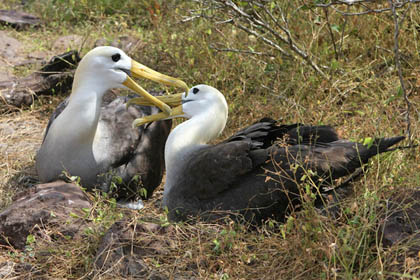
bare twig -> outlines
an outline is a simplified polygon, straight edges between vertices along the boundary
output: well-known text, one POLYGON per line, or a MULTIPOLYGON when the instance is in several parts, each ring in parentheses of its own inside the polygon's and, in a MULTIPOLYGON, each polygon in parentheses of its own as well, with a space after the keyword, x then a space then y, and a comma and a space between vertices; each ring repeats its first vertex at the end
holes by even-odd
MULTIPOLYGON (((329 78, 322 70, 303 49, 298 46, 294 40, 289 29, 288 29, 286 20, 282 12, 282 18, 284 25, 280 24, 279 22, 265 6, 261 5, 260 6, 262 9, 271 19, 286 35, 285 37, 272 28, 272 26, 263 20, 261 16, 256 13, 253 14, 257 16, 254 16, 247 13, 230 0, 222 1, 223 5, 224 4, 233 11, 241 18, 247 21, 250 26, 255 26, 263 29, 267 31, 278 40, 289 45, 289 47, 296 55, 302 59, 324 78, 329 79, 329 78)), ((253 35, 267 44, 273 47, 279 51, 284 55, 290 55, 282 48, 272 40, 250 28, 244 25, 234 21, 234 25, 248 33, 253 35)), ((255 2, 254 4, 259 5, 255 2)))
POLYGON ((232 0, 214 0, 210 1, 202 1, 205 7, 200 10, 190 11, 192 16, 184 17, 183 23, 199 18, 205 18, 217 24, 223 24, 230 23, 249 34, 255 36, 257 39, 270 46, 284 56, 304 61, 323 77, 329 79, 322 69, 328 69, 328 66, 319 65, 314 61, 312 56, 310 55, 301 47, 297 43, 293 38, 291 33, 287 26, 286 17, 282 15, 283 24, 279 22, 262 3, 257 1, 253 1, 251 6, 252 14, 239 7, 232 0), (218 13, 213 11, 222 10, 226 11, 226 8, 232 12, 228 19, 222 17, 227 13, 218 13), (287 44, 292 53, 283 48, 282 43, 287 44), (203 12, 210 9, 214 12, 209 15, 203 12), (261 10, 258 11, 253 7, 257 7, 261 10), (264 18, 268 16, 269 22, 264 18), (275 30, 276 26, 281 30, 275 30), (274 25, 269 21, 274 21, 274 25))
MULTIPOLYGON (((392 10, 392 14, 394 19, 395 30, 394 31, 394 50, 395 64, 397 69, 401 87, 406 105, 407 107, 405 116, 407 124, 407 133, 409 142, 411 147, 413 145, 412 141, 411 132, 411 124, 410 115, 411 107, 411 103, 408 98, 407 93, 406 87, 404 82, 400 60, 399 43, 399 26, 400 22, 399 22, 396 10, 396 6, 393 0, 389 0, 390 8, 392 10)), ((403 17, 401 21, 405 18, 403 17)))
POLYGON ((183 23, 184 23, 195 20, 196 19, 202 17, 199 15, 192 15, 194 16, 185 17, 180 21, 183 23))
POLYGON ((314 6, 321 7, 325 8, 330 7, 334 5, 343 5, 351 6, 355 4, 362 3, 366 2, 366 0, 347 0, 341 1, 337 0, 339 1, 333 1, 329 3, 323 4, 317 4, 314 6))
POLYGON ((347 24, 348 21, 348 17, 347 16, 343 16, 344 18, 344 23, 342 27, 341 35, 340 40, 340 47, 339 52, 341 55, 343 51, 344 39, 345 31, 347 24))
MULTIPOLYGON (((343 15, 350 16, 357 16, 376 13, 381 13, 391 11, 392 13, 392 7, 382 8, 370 8, 367 4, 381 4, 381 2, 376 2, 369 0, 346 0, 344 1, 331 1, 330 3, 322 4, 315 4, 315 7, 326 8, 331 8, 335 10, 339 13, 343 15), (337 6, 341 6, 344 5, 348 7, 361 7, 365 9, 364 11, 351 13, 338 10, 337 6)), ((420 0, 408 0, 404 1, 399 1, 393 4, 395 9, 402 9, 405 5, 409 4, 420 3, 420 0)))
POLYGON ((243 53, 248 54, 255 55, 266 56, 270 56, 270 57, 274 56, 273 54, 262 52, 257 52, 249 50, 244 50, 229 48, 220 48, 213 45, 210 45, 210 48, 218 51, 225 52, 243 53))
POLYGON ((325 18, 326 18, 328 30, 330 35, 334 50, 334 52, 336 60, 340 59, 338 54, 337 49, 333 32, 330 21, 329 22, 329 17, 328 8, 324 8, 325 18))
MULTIPOLYGON (((245 0, 246 5, 239 5, 238 2, 230 0, 213 0, 209 1, 201 0, 202 8, 200 16, 194 15, 186 20, 191 20, 199 17, 203 17, 209 19, 218 24, 224 24, 229 23, 249 34, 255 36, 257 40, 269 46, 282 55, 302 61, 314 69, 320 75, 324 78, 330 80, 330 76, 324 71, 330 67, 320 65, 319 59, 310 52, 311 46, 307 47, 299 41, 299 34, 295 34, 293 28, 289 28, 288 23, 288 19, 287 4, 269 5, 269 1, 261 0, 245 0), (202 11, 210 11, 208 14, 202 11)), ((345 28, 348 21, 348 16, 363 15, 373 13, 392 12, 395 16, 397 10, 402 8, 409 4, 420 3, 420 0, 404 0, 392 1, 392 6, 386 6, 387 2, 382 1, 362 0, 338 0, 322 1, 328 3, 313 4, 313 1, 309 1, 303 0, 303 4, 316 9, 322 8, 325 14, 326 22, 336 59, 339 59, 343 49, 345 34, 345 28), (344 17, 344 23, 341 32, 339 41, 336 42, 331 22, 332 16, 330 9, 335 11, 344 17)), ((227 47, 213 48, 220 51, 240 52, 255 55, 263 55, 263 53, 227 47)), ((394 51, 397 57, 399 68, 401 68, 400 61, 404 58, 394 51)), ((406 95, 406 86, 404 85, 404 94, 406 95)), ((408 131, 411 137, 411 130, 408 131)), ((410 108, 407 102, 408 110, 410 108)))
POLYGON ((265 43, 271 46, 281 53, 283 55, 289 57, 291 57, 292 56, 281 47, 277 44, 271 40, 268 39, 257 32, 253 30, 252 30, 245 26, 237 23, 235 23, 235 27, 236 26, 242 30, 260 39, 265 43))
MULTIPOLYGON (((371 8, 366 4, 376 3, 368 0, 345 0, 347 1, 341 0, 343 1, 333 1, 329 3, 323 4, 317 4, 314 6, 325 8, 331 8, 342 15, 347 16, 357 16, 375 13, 380 13, 392 11, 392 7, 382 8, 371 8), (357 7, 361 7, 366 10, 359 12, 346 12, 339 9, 335 7, 340 5, 344 5, 348 7, 352 6, 357 7)), ((408 4, 420 3, 420 0, 409 0, 401 2, 393 3, 394 9, 399 9, 403 7, 408 4)))
POLYGON ((285 16, 283 12, 281 10, 281 16, 283 23, 284 21, 284 26, 280 25, 278 21, 266 7, 264 7, 264 10, 277 25, 286 34, 287 38, 285 39, 276 32, 275 31, 271 31, 275 37, 279 39, 283 39, 296 54, 305 60, 307 64, 308 64, 317 72, 322 76, 327 79, 329 79, 329 77, 320 69, 323 68, 328 69, 328 67, 324 66, 318 66, 305 51, 298 47, 297 43, 294 40, 291 33, 285 16))

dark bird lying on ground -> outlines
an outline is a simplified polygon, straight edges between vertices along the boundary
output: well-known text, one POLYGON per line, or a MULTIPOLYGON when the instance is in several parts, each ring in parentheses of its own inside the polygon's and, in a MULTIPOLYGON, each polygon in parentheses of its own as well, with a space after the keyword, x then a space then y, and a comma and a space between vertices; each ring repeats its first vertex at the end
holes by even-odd
MULTIPOLYGON (((189 119, 177 126, 169 135, 165 148, 166 178, 163 203, 168 209, 170 220, 187 220, 189 216, 199 216, 206 220, 213 220, 228 215, 239 216, 250 222, 258 223, 267 218, 272 218, 282 221, 290 209, 301 202, 301 195, 305 190, 305 184, 309 184, 313 192, 319 195, 325 187, 333 187, 335 179, 351 174, 375 155, 387 151, 389 147, 401 141, 405 137, 398 137, 375 139, 368 145, 339 139, 333 128, 326 126, 278 125, 271 119, 264 119, 240 131, 227 140, 217 145, 206 144, 221 133, 227 121, 228 107, 224 97, 217 89, 204 85, 199 85, 192 88, 189 93, 160 99, 175 107, 170 117, 185 117, 189 119)), ((138 125, 169 116, 165 112, 135 121, 134 125, 138 125)), ((139 104, 149 104, 138 99, 132 102, 139 104)))
MULTIPOLYGON (((186 88, 186 84, 182 81, 159 73, 136 62, 130 58, 121 50, 113 47, 99 47, 90 51, 81 61, 76 71, 73 84, 72 92, 68 100, 62 103, 53 114, 48 124, 42 145, 36 156, 36 168, 41 182, 48 182, 56 180, 65 172, 72 176, 79 176, 83 187, 90 189, 101 186, 103 190, 108 191, 110 182, 109 178, 115 175, 120 178, 115 181, 116 185, 127 185, 134 183, 135 188, 132 193, 122 195, 137 195, 140 187, 145 188, 150 196, 153 191, 161 182, 163 171, 163 147, 170 129, 170 123, 159 122, 133 131, 130 125, 132 120, 157 111, 153 109, 139 106, 126 109, 126 98, 119 98, 108 104, 103 104, 103 96, 109 89, 127 87, 146 97, 150 101, 167 113, 171 112, 170 107, 158 100, 143 89, 131 79, 130 75, 146 78, 163 84, 186 88)), ((117 192, 123 192, 118 187, 117 192)))

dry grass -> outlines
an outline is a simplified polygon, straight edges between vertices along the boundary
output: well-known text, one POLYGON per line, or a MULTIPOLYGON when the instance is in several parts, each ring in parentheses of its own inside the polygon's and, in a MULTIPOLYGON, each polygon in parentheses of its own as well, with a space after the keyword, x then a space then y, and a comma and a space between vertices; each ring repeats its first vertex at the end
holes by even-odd
MULTIPOLYGON (((104 14, 74 6, 74 15, 52 13, 51 1, 31 1, 27 9, 51 18, 41 29, 17 32, 7 27, 0 27, 25 43, 25 53, 37 50, 53 53, 53 41, 61 35, 78 34, 87 39, 81 51, 87 51, 96 39, 103 37, 110 40, 127 34, 139 37, 143 41, 132 54, 137 60, 158 70, 185 79, 189 84, 206 83, 219 88, 228 98, 230 119, 222 138, 229 136, 237 129, 268 115, 284 121, 335 125, 344 138, 359 139, 365 136, 387 136, 404 134, 406 125, 404 113, 406 106, 398 91, 399 83, 393 63, 393 20, 387 13, 348 18, 342 55, 330 81, 323 80, 306 65, 274 54, 270 56, 252 56, 240 53, 218 52, 208 46, 216 43, 240 49, 251 47, 256 51, 273 52, 255 39, 229 25, 215 25, 203 20, 180 23, 181 16, 187 14, 190 3, 175 5, 175 1, 153 1, 161 4, 160 9, 143 1, 137 14, 133 15, 123 9, 120 14, 104 14)), ((293 213, 284 225, 271 221, 257 230, 250 230, 245 226, 228 221, 217 224, 198 223, 174 225, 176 233, 165 255, 152 255, 145 258, 146 263, 170 279, 194 277, 198 279, 386 279, 390 278, 413 279, 419 276, 419 257, 403 258, 407 247, 403 244, 385 250, 379 243, 377 224, 385 201, 394 194, 420 185, 420 158, 418 149, 398 151, 373 159, 361 180, 353 185, 353 194, 340 203, 341 215, 336 218, 321 216, 308 200, 301 212, 293 213)), ((148 220, 166 224, 166 214, 158 207, 162 192, 160 188, 141 212, 129 212, 113 207, 105 196, 92 196, 95 206, 91 218, 92 226, 81 240, 58 240, 54 242, 37 242, 21 252, 7 247, 0 249, 0 262, 7 261, 32 264, 32 270, 21 269, 16 279, 45 279, 90 278, 97 246, 109 226, 123 216, 133 220, 148 220)), ((42 134, 52 110, 64 96, 40 98, 32 107, 0 115, 0 201, 0 209, 9 205, 14 194, 29 185, 28 176, 36 177, 33 158, 42 140, 42 134)), ((411 116, 413 139, 417 143, 420 135, 420 64, 418 35, 420 26, 419 7, 413 7, 408 14, 400 35, 404 74, 410 90, 409 98, 413 105, 411 116)), ((325 21, 318 14, 295 9, 290 26, 301 42, 326 65, 331 65, 334 55, 325 21)), ((343 24, 343 17, 333 13, 329 20, 335 24, 343 24)), ((9 0, 0 5, 1 9, 17 3, 9 0)), ((55 1, 59 12, 67 1, 55 1)), ((145 83, 145 87, 154 87, 154 84, 145 83)), ((104 279, 116 278, 108 275, 104 279)))
POLYGON ((1 116, 0 135, 1 142, 0 151, 2 161, 0 171, 1 184, 0 195, 2 199, 1 203, 2 207, 10 203, 10 194, 14 184, 8 183, 11 181, 19 182, 24 175, 35 175, 33 168, 33 158, 42 141, 42 132, 46 124, 45 120, 41 121, 31 112, 22 112, 17 113, 12 113, 8 115, 1 116))

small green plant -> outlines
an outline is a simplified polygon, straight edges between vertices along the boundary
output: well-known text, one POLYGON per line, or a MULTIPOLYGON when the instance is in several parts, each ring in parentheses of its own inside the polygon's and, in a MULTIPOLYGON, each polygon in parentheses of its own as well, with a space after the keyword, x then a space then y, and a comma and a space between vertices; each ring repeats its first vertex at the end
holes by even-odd
POLYGON ((26 244, 29 245, 33 245, 31 244, 35 243, 36 239, 34 235, 30 234, 29 234, 26 239, 26 244))
POLYGON ((212 241, 213 245, 213 249, 212 249, 216 254, 229 253, 232 249, 234 244, 237 237, 237 232, 233 229, 222 229, 219 234, 219 236, 212 241))

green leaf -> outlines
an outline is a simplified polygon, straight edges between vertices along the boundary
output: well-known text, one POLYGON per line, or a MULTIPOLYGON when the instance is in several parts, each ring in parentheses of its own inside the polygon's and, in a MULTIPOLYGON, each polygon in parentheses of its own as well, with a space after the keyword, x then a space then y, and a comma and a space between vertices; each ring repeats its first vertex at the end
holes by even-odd
POLYGON ((276 4, 273 0, 273 3, 272 1, 270 7, 272 11, 276 6, 276 4))
POLYGON ((363 143, 364 146, 368 146, 366 147, 369 148, 373 145, 374 141, 375 140, 371 137, 368 137, 364 138, 362 143, 363 143))
POLYGON ((397 97, 399 97, 403 96, 403 90, 401 86, 399 86, 398 89, 397 93, 397 97))
POLYGON ((365 114, 366 113, 360 110, 355 110, 355 112, 361 116, 364 116, 365 114))
POLYGON ((138 182, 140 178, 139 175, 134 175, 136 176, 133 176, 132 180, 135 182, 138 182))
POLYGON ((397 93, 394 95, 393 95, 383 102, 387 105, 396 99, 403 96, 403 91, 401 86, 399 86, 397 90, 397 93))
POLYGON ((116 199, 117 198, 110 198, 109 202, 110 202, 112 208, 115 208, 117 204, 116 199))
POLYGON ((123 179, 119 176, 113 176, 112 181, 116 184, 121 185, 123 183, 123 179))
POLYGON ((141 196, 143 197, 147 197, 147 189, 143 188, 139 188, 141 189, 139 191, 141 196))
POLYGON ((311 188, 309 184, 305 184, 305 190, 307 195, 311 195, 311 188))
POLYGON ((79 178, 78 176, 71 176, 70 179, 72 182, 78 182, 79 178))
POLYGON ((285 238, 286 240, 286 232, 284 228, 284 225, 282 225, 281 229, 280 227, 281 231, 281 234, 284 240, 285 238))
POLYGON ((78 218, 80 217, 76 214, 72 212, 69 214, 71 216, 69 217, 78 218))
POLYGON ((214 244, 213 252, 214 251, 219 251, 220 249, 220 242, 216 239, 214 239, 212 243, 214 244))
POLYGON ((292 229, 294 225, 294 217, 290 216, 289 216, 287 220, 286 227, 287 232, 289 233, 292 229))
POLYGON ((35 242, 36 240, 35 241, 35 236, 31 234, 29 234, 26 239, 26 244, 30 245, 31 244, 35 242))
POLYGON ((332 24, 331 27, 332 30, 338 33, 341 31, 338 29, 340 29, 339 26, 340 25, 332 24))

